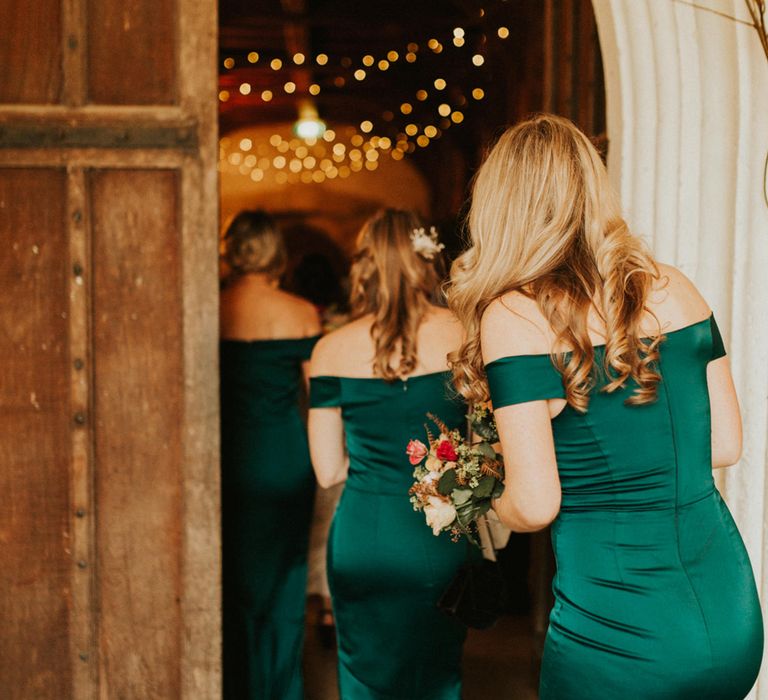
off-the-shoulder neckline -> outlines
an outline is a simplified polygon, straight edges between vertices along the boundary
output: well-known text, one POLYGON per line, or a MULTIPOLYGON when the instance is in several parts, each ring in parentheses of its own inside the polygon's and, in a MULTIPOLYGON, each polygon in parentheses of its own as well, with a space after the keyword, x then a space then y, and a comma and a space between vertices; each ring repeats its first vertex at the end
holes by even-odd
POLYGON ((321 338, 322 334, 315 334, 317 335, 288 338, 254 339, 220 338, 220 343, 227 343, 248 345, 271 344, 297 342, 313 340, 317 340, 321 338))
POLYGON ((310 377, 310 379, 335 379, 349 381, 378 382, 389 384, 402 384, 425 378, 451 374, 450 370, 442 370, 414 375, 410 375, 404 378, 397 378, 393 380, 388 380, 381 377, 353 377, 337 375, 318 375, 310 377))
MULTIPOLYGON (((666 337, 690 330, 706 323, 711 323, 714 314, 710 313, 706 318, 669 331, 662 331, 662 335, 666 337)), ((551 357, 551 353, 533 353, 529 354, 511 355, 500 357, 486 364, 485 367, 489 367, 499 362, 518 358, 551 357)), ((604 342, 599 344, 594 344, 593 348, 597 349, 606 347, 604 342)), ((572 351, 564 351, 562 354, 568 355, 572 351)))

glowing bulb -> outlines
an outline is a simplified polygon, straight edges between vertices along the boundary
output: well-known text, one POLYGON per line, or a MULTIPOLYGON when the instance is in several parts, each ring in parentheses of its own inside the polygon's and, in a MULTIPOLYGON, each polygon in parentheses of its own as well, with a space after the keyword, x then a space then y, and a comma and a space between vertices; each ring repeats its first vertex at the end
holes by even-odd
POLYGON ((320 93, 321 89, 319 85, 317 84, 311 84, 308 89, 309 93, 314 96, 318 95, 320 93))
POLYGON ((476 66, 478 67, 483 65, 485 60, 483 56, 479 54, 475 54, 472 58, 472 63, 476 66))
POLYGON ((300 52, 297 52, 297 53, 293 55, 293 60, 296 65, 302 65, 305 61, 306 58, 304 54, 300 52))
POLYGON ((439 45, 439 41, 437 39, 433 38, 427 42, 428 47, 433 50, 439 45))
POLYGON ((228 57, 224 59, 223 64, 226 69, 230 69, 234 67, 235 63, 234 59, 230 57, 228 57))
POLYGON ((282 67, 282 63, 281 59, 275 58, 270 63, 270 67, 274 70, 278 70, 282 67))
POLYGON ((250 151, 253 145, 252 140, 248 138, 244 138, 240 141, 239 146, 241 151, 250 151))
POLYGON ((250 94, 251 90, 251 85, 248 83, 242 83, 239 87, 239 91, 243 96, 250 94))
POLYGON ((333 141, 336 137, 336 133, 335 131, 331 129, 327 129, 324 133, 323 135, 323 139, 328 142, 329 142, 333 141))
POLYGON ((462 27, 457 27, 453 29, 453 34, 455 37, 459 37, 463 38, 465 35, 465 31, 462 27))
POLYGON ((398 60, 399 59, 399 55, 397 51, 393 50, 392 50, 388 52, 387 57, 390 62, 394 62, 398 60))
POLYGON ((361 122, 360 127, 361 131, 365 133, 369 133, 373 130, 373 125, 371 121, 367 120, 361 122))
POLYGON ((326 54, 322 53, 317 55, 316 60, 317 64, 320 65, 326 65, 328 62, 328 57, 326 54))
POLYGON ((362 136, 359 134, 355 134, 351 137, 350 141, 352 145, 358 147, 362 145, 364 140, 362 136))
POLYGON ((268 102, 272 100, 273 98, 273 93, 269 90, 265 90, 261 93, 261 97, 264 102, 268 102))
POLYGON ((462 37, 454 37, 453 39, 453 43, 456 47, 460 47, 464 46, 466 40, 462 37))
POLYGON ((484 98, 485 94, 483 89, 479 88, 476 88, 472 90, 472 97, 476 100, 481 100, 484 98))
POLYGON ((504 39, 508 38, 510 33, 508 28, 504 26, 500 26, 497 31, 498 36, 502 39, 504 39))
POLYGON ((458 124, 462 122, 464 120, 464 116, 462 112, 458 111, 454 111, 451 116, 451 119, 454 123, 458 124))
POLYGON ((451 111, 451 107, 448 104, 444 103, 440 104, 438 108, 438 112, 441 116, 445 117, 449 116, 451 111))
POLYGON ((424 101, 428 98, 428 94, 427 91, 422 89, 422 90, 417 91, 416 96, 419 101, 424 101))
POLYGON ((429 144, 430 140, 426 135, 423 134, 417 137, 417 144, 421 147, 425 147, 429 144))
POLYGON ((274 134, 270 136, 269 142, 273 147, 277 147, 282 141, 282 137, 278 134, 274 134))
POLYGON ((284 168, 286 164, 286 159, 283 155, 279 155, 274 158, 272 162, 274 167, 278 169, 284 168))
POLYGON ((437 134, 437 129, 436 127, 432 125, 428 125, 428 126, 424 128, 424 133, 427 137, 432 138, 434 138, 437 134))
POLYGON ((366 71, 362 69, 358 69, 354 72, 354 76, 356 80, 361 81, 365 79, 366 75, 366 71))
POLYGON ((434 81, 434 87, 438 90, 443 90, 446 86, 446 82, 443 78, 439 78, 434 81))
POLYGON ((391 156, 394 160, 398 161, 403 159, 404 155, 403 151, 399 150, 400 149, 395 149, 391 152, 391 156))
POLYGON ((253 64, 253 63, 257 63, 259 59, 259 55, 258 52, 253 51, 248 53, 247 58, 248 61, 253 64))
POLYGON ((369 67, 373 65, 374 61, 374 57, 370 55, 365 55, 362 60, 362 62, 364 65, 369 67))
POLYGON ((221 102, 225 102, 229 100, 230 96, 230 95, 229 91, 225 90, 223 90, 219 92, 219 99, 221 102))
POLYGON ((410 63, 414 63, 417 59, 416 53, 412 52, 408 52, 405 57, 406 61, 410 63))
POLYGON ((411 113, 412 111, 412 106, 411 104, 406 102, 401 105, 400 108, 401 113, 406 115, 411 113))
POLYGON ((410 123, 412 124, 408 124, 405 128, 405 132, 410 136, 414 136, 418 131, 418 127, 414 124, 410 123))
POLYGON ((260 169, 253 169, 250 174, 251 179, 256 182, 260 182, 264 177, 264 171, 260 169))
POLYGON ((294 82, 290 81, 285 83, 284 88, 285 92, 289 94, 290 94, 294 93, 296 89, 296 85, 294 82))
POLYGON ((294 133, 301 138, 307 139, 316 138, 322 135, 325 130, 325 125, 322 121, 315 117, 316 118, 309 118, 299 119, 294 126, 294 133))
POLYGON ((389 67, 389 61, 385 60, 380 60, 378 64, 378 68, 382 71, 386 71, 389 67))

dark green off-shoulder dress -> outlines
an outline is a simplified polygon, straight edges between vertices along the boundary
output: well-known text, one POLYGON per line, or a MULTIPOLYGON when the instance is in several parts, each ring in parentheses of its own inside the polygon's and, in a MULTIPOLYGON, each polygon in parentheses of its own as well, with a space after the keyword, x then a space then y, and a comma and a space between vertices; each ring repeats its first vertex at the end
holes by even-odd
MULTIPOLYGON (((567 407, 552 422, 562 493, 562 509, 551 530, 557 566, 554 588, 555 600, 545 646, 540 685, 540 700, 742 700, 751 688, 759 670, 763 646, 763 624, 751 565, 735 523, 714 484, 711 464, 710 409, 706 373, 708 362, 726 354, 713 317, 669 333, 661 348, 659 396, 655 403, 636 406, 624 404, 633 387, 611 393, 593 391, 586 414, 567 407)), ((562 381, 547 354, 503 358, 486 366, 494 407, 565 396, 562 381)), ((596 363, 601 362, 605 348, 596 347, 596 363)))
POLYGON ((413 510, 408 496, 413 470, 404 451, 411 438, 425 439, 426 412, 433 412, 451 427, 464 428, 466 408, 448 389, 449 373, 442 372, 391 382, 373 378, 316 377, 311 379, 311 407, 341 407, 350 462, 348 477, 332 524, 328 552, 328 574, 338 634, 339 678, 341 700, 458 700, 461 695, 460 664, 466 628, 435 608, 438 599, 470 552, 465 542, 455 543, 444 533, 436 538, 426 525, 423 514, 413 510))
POLYGON ((301 366, 309 357, 317 338, 248 341, 224 340, 220 343, 222 440, 223 635, 223 677, 224 697, 229 700, 303 700, 302 665, 308 536, 314 492, 314 483, 305 430, 298 404, 302 379, 301 366))

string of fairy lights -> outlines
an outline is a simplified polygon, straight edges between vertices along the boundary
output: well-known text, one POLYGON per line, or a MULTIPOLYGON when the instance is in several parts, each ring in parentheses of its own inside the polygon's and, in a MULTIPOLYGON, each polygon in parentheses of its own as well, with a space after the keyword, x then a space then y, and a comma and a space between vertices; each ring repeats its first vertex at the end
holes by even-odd
MULTIPOLYGON (((457 85, 450 85, 444 77, 437 76, 417 90, 412 97, 378 115, 375 124, 372 118, 364 119, 356 126, 327 128, 317 114, 312 98, 322 94, 320 82, 308 84, 305 95, 298 95, 297 84, 293 80, 282 81, 279 76, 284 70, 313 63, 321 67, 336 66, 340 69, 331 75, 327 83, 339 89, 365 81, 373 71, 385 72, 400 61, 416 64, 425 52, 439 56, 449 45, 461 50, 467 43, 466 30, 455 26, 449 41, 443 42, 433 36, 422 46, 416 42, 408 42, 402 52, 393 47, 377 59, 373 54, 365 54, 356 62, 346 55, 334 60, 325 52, 309 57, 299 51, 288 59, 265 57, 255 50, 238 57, 226 56, 223 60, 224 70, 231 71, 241 65, 267 64, 275 74, 276 84, 257 93, 250 82, 243 81, 235 88, 240 96, 268 104, 281 90, 287 95, 297 95, 300 118, 311 126, 308 134, 294 127, 294 134, 273 133, 267 139, 223 137, 220 141, 220 170, 240 173, 258 183, 271 177, 277 184, 294 183, 319 183, 336 178, 346 178, 355 173, 376 170, 384 155, 398 161, 420 148, 426 148, 447 130, 464 122, 466 110, 485 99, 484 80, 480 73, 487 62, 483 51, 474 52, 468 58, 470 71, 477 71, 468 95, 457 85), (417 105, 422 116, 417 120, 414 113, 417 105), (430 101, 434 102, 434 109, 425 109, 430 101)), ((494 34, 502 41, 511 36, 508 26, 498 26, 494 34)), ((234 87, 219 91, 219 100, 224 103, 232 99, 234 87)), ((487 35, 483 33, 480 43, 485 47, 487 35)))

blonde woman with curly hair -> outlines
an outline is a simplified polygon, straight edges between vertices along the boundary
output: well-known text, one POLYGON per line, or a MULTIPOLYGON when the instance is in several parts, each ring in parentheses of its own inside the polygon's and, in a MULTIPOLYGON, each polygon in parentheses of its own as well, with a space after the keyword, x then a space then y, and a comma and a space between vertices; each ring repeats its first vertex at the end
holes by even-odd
POLYGON ((599 155, 586 136, 565 119, 542 114, 507 130, 491 150, 475 179, 469 222, 471 246, 453 265, 448 300, 467 332, 465 341, 451 359, 456 386, 469 401, 492 399, 504 454, 507 488, 494 507, 503 521, 516 531, 536 531, 551 524, 557 567, 554 604, 545 646, 540 683, 540 700, 701 699, 737 700, 747 695, 756 678, 762 657, 763 627, 752 569, 739 533, 713 482, 712 469, 735 464, 741 452, 740 413, 727 358, 713 315, 694 285, 677 269, 658 263, 624 222, 599 155))
POLYGON ((465 405, 451 389, 446 354, 459 348, 462 327, 448 310, 435 304, 442 276, 441 245, 414 213, 390 209, 377 213, 361 229, 351 275, 351 303, 354 321, 318 341, 311 359, 310 451, 317 479, 323 488, 346 482, 333 522, 328 545, 328 576, 337 626, 340 697, 346 700, 458 700, 461 696, 460 664, 466 628, 437 609, 436 602, 468 555, 467 546, 432 534, 407 500, 413 473, 405 451, 410 438, 423 434, 426 413, 431 410, 452 428, 464 425, 465 405))

